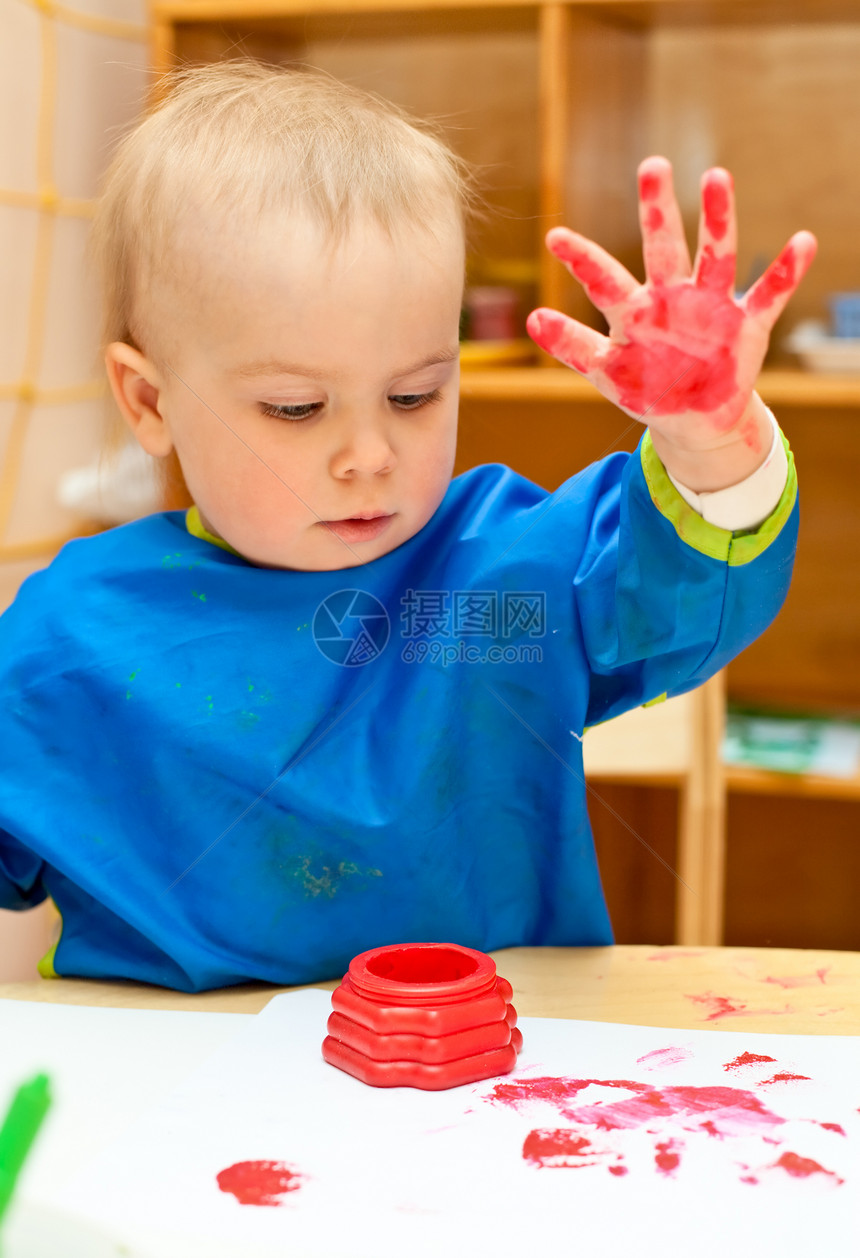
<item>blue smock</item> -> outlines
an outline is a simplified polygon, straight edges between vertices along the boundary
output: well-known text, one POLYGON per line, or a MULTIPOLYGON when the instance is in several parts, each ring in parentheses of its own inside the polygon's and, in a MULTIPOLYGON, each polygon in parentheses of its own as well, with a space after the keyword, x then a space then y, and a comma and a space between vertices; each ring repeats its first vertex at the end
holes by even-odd
POLYGON ((708 525, 687 507, 667 478, 646 437, 636 455, 614 454, 549 493, 500 465, 482 466, 454 479, 435 517, 407 543, 362 567, 316 573, 257 567, 212 540, 182 512, 161 513, 66 545, 47 569, 30 577, 0 624, 0 907, 23 908, 53 896, 62 916, 62 937, 42 965, 42 973, 134 979, 190 991, 254 980, 295 985, 342 975, 352 956, 373 946, 412 940, 452 941, 486 951, 514 945, 596 945, 612 941, 586 808, 580 739, 586 727, 667 692, 671 696, 700 684, 761 633, 779 609, 788 588, 798 527, 794 470, 776 512, 756 531, 739 536, 708 525))

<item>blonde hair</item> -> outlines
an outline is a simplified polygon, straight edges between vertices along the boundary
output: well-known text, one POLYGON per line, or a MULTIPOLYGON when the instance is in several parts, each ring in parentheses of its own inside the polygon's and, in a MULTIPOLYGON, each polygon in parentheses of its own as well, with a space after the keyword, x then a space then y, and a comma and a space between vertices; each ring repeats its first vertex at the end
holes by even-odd
POLYGON ((104 177, 90 242, 103 291, 103 343, 127 341, 158 361, 157 337, 146 321, 145 294, 160 275, 168 275, 180 259, 180 233, 199 222, 247 230, 256 217, 273 208, 310 215, 334 242, 348 233, 357 220, 368 217, 393 237, 404 226, 433 231, 452 220, 465 228, 479 201, 470 169, 431 128, 379 98, 313 70, 277 68, 250 61, 231 61, 175 71, 162 83, 168 90, 161 104, 122 141, 104 177))

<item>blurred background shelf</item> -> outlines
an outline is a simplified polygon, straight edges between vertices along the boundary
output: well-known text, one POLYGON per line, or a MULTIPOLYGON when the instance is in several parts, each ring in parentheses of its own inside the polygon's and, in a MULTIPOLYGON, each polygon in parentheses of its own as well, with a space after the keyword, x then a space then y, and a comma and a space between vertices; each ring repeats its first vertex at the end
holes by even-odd
POLYGON ((782 773, 749 767, 727 766, 725 772, 727 789, 731 792, 825 800, 860 801, 860 773, 850 778, 840 778, 809 773, 782 773))
MULTIPOLYGON (((537 371, 525 366, 507 367, 480 363, 461 380, 461 398, 496 401, 502 399, 536 402, 562 400, 574 403, 580 401, 600 402, 603 398, 594 387, 574 372, 562 367, 552 371, 537 371)), ((845 408, 857 410, 860 423, 860 375, 816 374, 800 370, 782 369, 767 369, 760 374, 757 389, 769 406, 845 408)))

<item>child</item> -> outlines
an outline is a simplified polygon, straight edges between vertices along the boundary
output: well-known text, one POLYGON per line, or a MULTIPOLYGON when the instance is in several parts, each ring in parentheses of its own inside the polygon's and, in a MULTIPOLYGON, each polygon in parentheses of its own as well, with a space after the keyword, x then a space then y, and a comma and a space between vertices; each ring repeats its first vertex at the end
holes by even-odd
POLYGON ((174 94, 125 141, 108 174, 95 231, 106 297, 106 363, 115 399, 143 448, 161 460, 175 452, 195 504, 68 544, 47 570, 29 579, 0 625, 0 905, 22 909, 52 895, 64 928, 41 973, 137 979, 189 991, 259 979, 289 985, 340 976, 354 953, 393 941, 450 939, 472 947, 605 944, 612 940, 586 813, 580 742, 585 727, 660 696, 696 687, 760 633, 778 611, 789 582, 798 523, 794 471, 769 414, 752 390, 773 323, 813 257, 814 238, 801 232, 740 304, 733 301, 735 225, 729 174, 707 172, 694 278, 666 160, 652 157, 639 170, 647 282, 642 286, 597 246, 560 227, 547 240, 610 321, 608 339, 548 309, 530 316, 530 334, 648 427, 636 455, 614 454, 548 494, 503 466, 481 466, 450 482, 456 439, 459 325, 468 185, 457 159, 435 138, 380 102, 319 75, 230 64, 185 72, 174 94))

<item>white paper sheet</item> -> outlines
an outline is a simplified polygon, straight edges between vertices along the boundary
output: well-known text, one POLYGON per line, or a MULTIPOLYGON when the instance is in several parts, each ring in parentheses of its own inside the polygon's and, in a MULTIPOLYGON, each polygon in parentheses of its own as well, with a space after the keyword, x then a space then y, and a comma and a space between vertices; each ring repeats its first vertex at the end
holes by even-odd
POLYGON ((227 1039, 252 1020, 248 1015, 97 1008, 0 999, 0 1121, 18 1085, 42 1070, 51 1078, 52 1105, 22 1173, 16 1194, 38 1198, 58 1187, 146 1110, 155 1105, 227 1039))
POLYGON ((859 1039, 655 1029, 559 1020, 522 1019, 525 1048, 513 1075, 442 1092, 370 1088, 324 1063, 319 1052, 331 999, 326 992, 306 991, 277 997, 161 1105, 94 1161, 60 1195, 60 1202, 109 1227, 154 1258, 242 1258, 289 1254, 293 1258, 424 1258, 452 1255, 522 1258, 523 1254, 652 1255, 799 1255, 857 1252, 860 1127, 859 1039), (282 1187, 270 1206, 243 1204, 219 1187, 218 1174, 242 1162, 267 1163, 282 1187))

